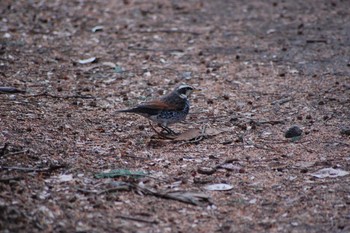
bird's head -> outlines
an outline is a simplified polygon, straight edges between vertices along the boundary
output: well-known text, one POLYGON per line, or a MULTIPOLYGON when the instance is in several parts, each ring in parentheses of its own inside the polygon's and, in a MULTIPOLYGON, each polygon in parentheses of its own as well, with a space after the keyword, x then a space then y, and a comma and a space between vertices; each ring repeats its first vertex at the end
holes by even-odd
POLYGON ((184 98, 188 98, 190 94, 194 91, 197 91, 197 89, 193 88, 193 87, 186 84, 182 84, 178 86, 175 90, 175 91, 180 97, 186 99, 184 98))

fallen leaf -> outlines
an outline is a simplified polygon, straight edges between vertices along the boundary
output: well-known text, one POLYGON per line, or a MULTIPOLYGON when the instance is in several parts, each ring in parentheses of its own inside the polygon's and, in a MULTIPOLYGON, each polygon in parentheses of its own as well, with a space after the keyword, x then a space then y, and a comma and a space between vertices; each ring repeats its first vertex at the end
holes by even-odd
POLYGON ((324 168, 320 170, 309 175, 319 178, 325 178, 330 177, 332 178, 344 176, 349 174, 349 172, 339 169, 328 168, 324 168))
POLYGON ((312 167, 315 163, 316 162, 301 161, 297 162, 296 162, 294 166, 296 167, 303 168, 307 168, 312 167))
POLYGON ((87 59, 82 59, 78 61, 80 64, 86 64, 94 62, 97 60, 96 57, 92 57, 87 59))
POLYGON ((205 186, 204 189, 212 191, 225 191, 233 189, 233 186, 228 184, 220 183, 216 184, 213 184, 205 186))
POLYGON ((94 27, 90 30, 93 32, 101 31, 105 28, 103 26, 99 25, 94 27))
POLYGON ((116 64, 112 62, 103 62, 102 65, 107 66, 113 68, 117 67, 116 66, 116 64))
POLYGON ((73 180, 73 175, 71 174, 63 174, 58 176, 58 180, 61 182, 65 182, 73 180))
POLYGON ((209 136, 213 136, 217 135, 226 131, 228 131, 228 129, 220 129, 212 128, 208 128, 205 130, 205 134, 209 136))
POLYGON ((200 136, 201 134, 200 129, 193 128, 191 129, 190 129, 184 132, 177 136, 174 140, 179 141, 186 141, 191 140, 200 136))

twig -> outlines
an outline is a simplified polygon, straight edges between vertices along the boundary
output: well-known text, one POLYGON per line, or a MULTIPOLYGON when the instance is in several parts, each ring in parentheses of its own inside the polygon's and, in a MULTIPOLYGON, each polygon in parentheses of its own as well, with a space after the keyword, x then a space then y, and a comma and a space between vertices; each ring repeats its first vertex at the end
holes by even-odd
POLYGON ((274 125, 279 124, 284 124, 285 122, 281 120, 273 120, 269 121, 260 121, 256 122, 257 125, 268 124, 274 125))
POLYGON ((130 189, 130 186, 128 185, 124 185, 126 186, 122 186, 106 189, 98 192, 98 194, 109 193, 115 192, 118 191, 126 191, 130 189))
POLYGON ((143 193, 147 195, 151 195, 162 198, 175 200, 189 204, 196 205, 200 205, 201 203, 199 202, 204 201, 211 203, 209 196, 206 195, 201 193, 183 192, 177 191, 172 193, 170 192, 158 191, 138 185, 133 187, 139 190, 143 193))
POLYGON ((186 34, 199 35, 201 34, 197 32, 193 32, 184 30, 180 30, 164 29, 160 29, 158 30, 141 30, 136 32, 141 33, 181 33, 186 34))
POLYGON ((77 191, 84 193, 90 193, 97 194, 100 193, 96 190, 89 190, 81 188, 77 188, 77 191))
POLYGON ((305 41, 307 42, 305 43, 323 43, 327 44, 327 40, 321 39, 310 39, 305 41))
POLYGON ((81 188, 77 188, 77 191, 84 193, 89 193, 96 194, 100 195, 106 193, 110 193, 118 191, 126 191, 130 189, 130 185, 127 183, 124 184, 126 185, 123 185, 116 187, 111 188, 99 191, 97 190, 90 190, 81 188))
POLYGON ((158 221, 154 220, 148 220, 134 217, 122 215, 117 215, 114 217, 119 218, 121 218, 122 219, 136 221, 141 222, 154 224, 158 224, 158 221))
POLYGON ((287 98, 283 98, 272 102, 271 105, 278 105, 276 104, 280 105, 284 104, 293 100, 295 99, 291 97, 285 97, 287 98))
POLYGON ((36 97, 45 96, 58 99, 68 99, 73 98, 90 99, 95 99, 95 97, 93 96, 79 95, 63 96, 58 96, 45 92, 35 95, 31 95, 30 97, 36 97))
POLYGON ((0 169, 3 170, 14 170, 26 172, 51 172, 51 171, 66 167, 65 163, 60 165, 51 165, 50 167, 44 168, 34 168, 18 167, 14 166, 14 167, 1 166, 0 169))
POLYGON ((13 180, 20 180, 24 178, 22 177, 9 177, 7 178, 2 178, 1 177, 0 182, 5 182, 5 183, 10 181, 13 180))
POLYGON ((125 182, 112 182, 117 184, 112 185, 115 187, 113 187, 108 189, 102 190, 90 190, 82 188, 77 188, 77 191, 84 193, 91 193, 100 195, 104 193, 109 193, 117 191, 123 191, 130 190, 133 186, 132 184, 125 182))
POLYGON ((130 50, 140 51, 153 52, 184 52, 184 50, 182 49, 155 49, 145 48, 131 47, 131 46, 127 48, 130 50))
POLYGON ((131 155, 122 155, 123 158, 129 158, 143 160, 148 160, 148 158, 144 157, 137 156, 131 155))
POLYGON ((14 152, 10 153, 7 153, 6 156, 11 156, 25 153, 26 151, 27 150, 23 150, 21 151, 14 152))
POLYGON ((78 188, 77 191, 84 193, 88 193, 97 194, 99 195, 105 193, 117 191, 124 191, 135 190, 137 193, 147 195, 153 195, 153 196, 162 198, 166 199, 170 199, 193 205, 200 205, 203 203, 201 202, 206 202, 211 203, 209 196, 203 193, 190 192, 182 191, 171 192, 165 191, 158 191, 154 189, 139 185, 125 182, 123 182, 120 186, 111 188, 109 189, 99 191, 95 190, 89 190, 81 188, 78 188))
POLYGON ((8 94, 21 93, 25 93, 25 91, 21 90, 16 89, 18 88, 10 87, 0 87, 0 94, 8 94))
POLYGON ((251 145, 257 149, 262 149, 268 151, 272 151, 276 152, 277 150, 278 152, 280 151, 275 148, 272 148, 266 145, 253 144, 249 144, 247 145, 251 145), (270 148, 265 148, 268 147, 270 148))

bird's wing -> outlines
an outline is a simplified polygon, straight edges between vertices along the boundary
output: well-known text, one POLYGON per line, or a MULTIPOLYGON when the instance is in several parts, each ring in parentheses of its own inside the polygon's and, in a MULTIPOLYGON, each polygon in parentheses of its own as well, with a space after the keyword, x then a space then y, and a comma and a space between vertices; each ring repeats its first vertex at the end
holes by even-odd
POLYGON ((174 104, 165 103, 165 102, 157 100, 152 100, 154 101, 145 102, 137 106, 139 108, 155 109, 158 110, 181 110, 181 107, 178 106, 174 104))
POLYGON ((163 110, 167 110, 180 111, 184 108, 184 106, 180 106, 175 104, 169 103, 163 101, 157 100, 152 100, 154 101, 150 101, 142 103, 133 108, 129 109, 121 110, 116 111, 119 112, 128 112, 140 114, 143 115, 141 114, 155 115, 159 113, 159 111, 163 110))

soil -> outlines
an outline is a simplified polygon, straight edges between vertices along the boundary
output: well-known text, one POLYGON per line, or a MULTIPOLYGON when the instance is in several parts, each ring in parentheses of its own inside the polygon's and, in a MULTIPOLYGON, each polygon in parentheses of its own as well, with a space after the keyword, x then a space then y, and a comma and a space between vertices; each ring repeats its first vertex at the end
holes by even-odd
POLYGON ((273 1, 198 1, 141 1, 137 0, 109 1, 50 1, 0 0, 0 86, 16 88, 26 93, 0 93, 0 232, 350 232, 350 75, 350 2, 345 0, 273 1), (146 100, 158 97, 170 91, 181 82, 202 90, 191 95, 191 111, 186 121, 172 126, 178 133, 197 128, 195 139, 175 140, 161 138, 154 132, 147 119, 140 116, 115 112, 146 100))

